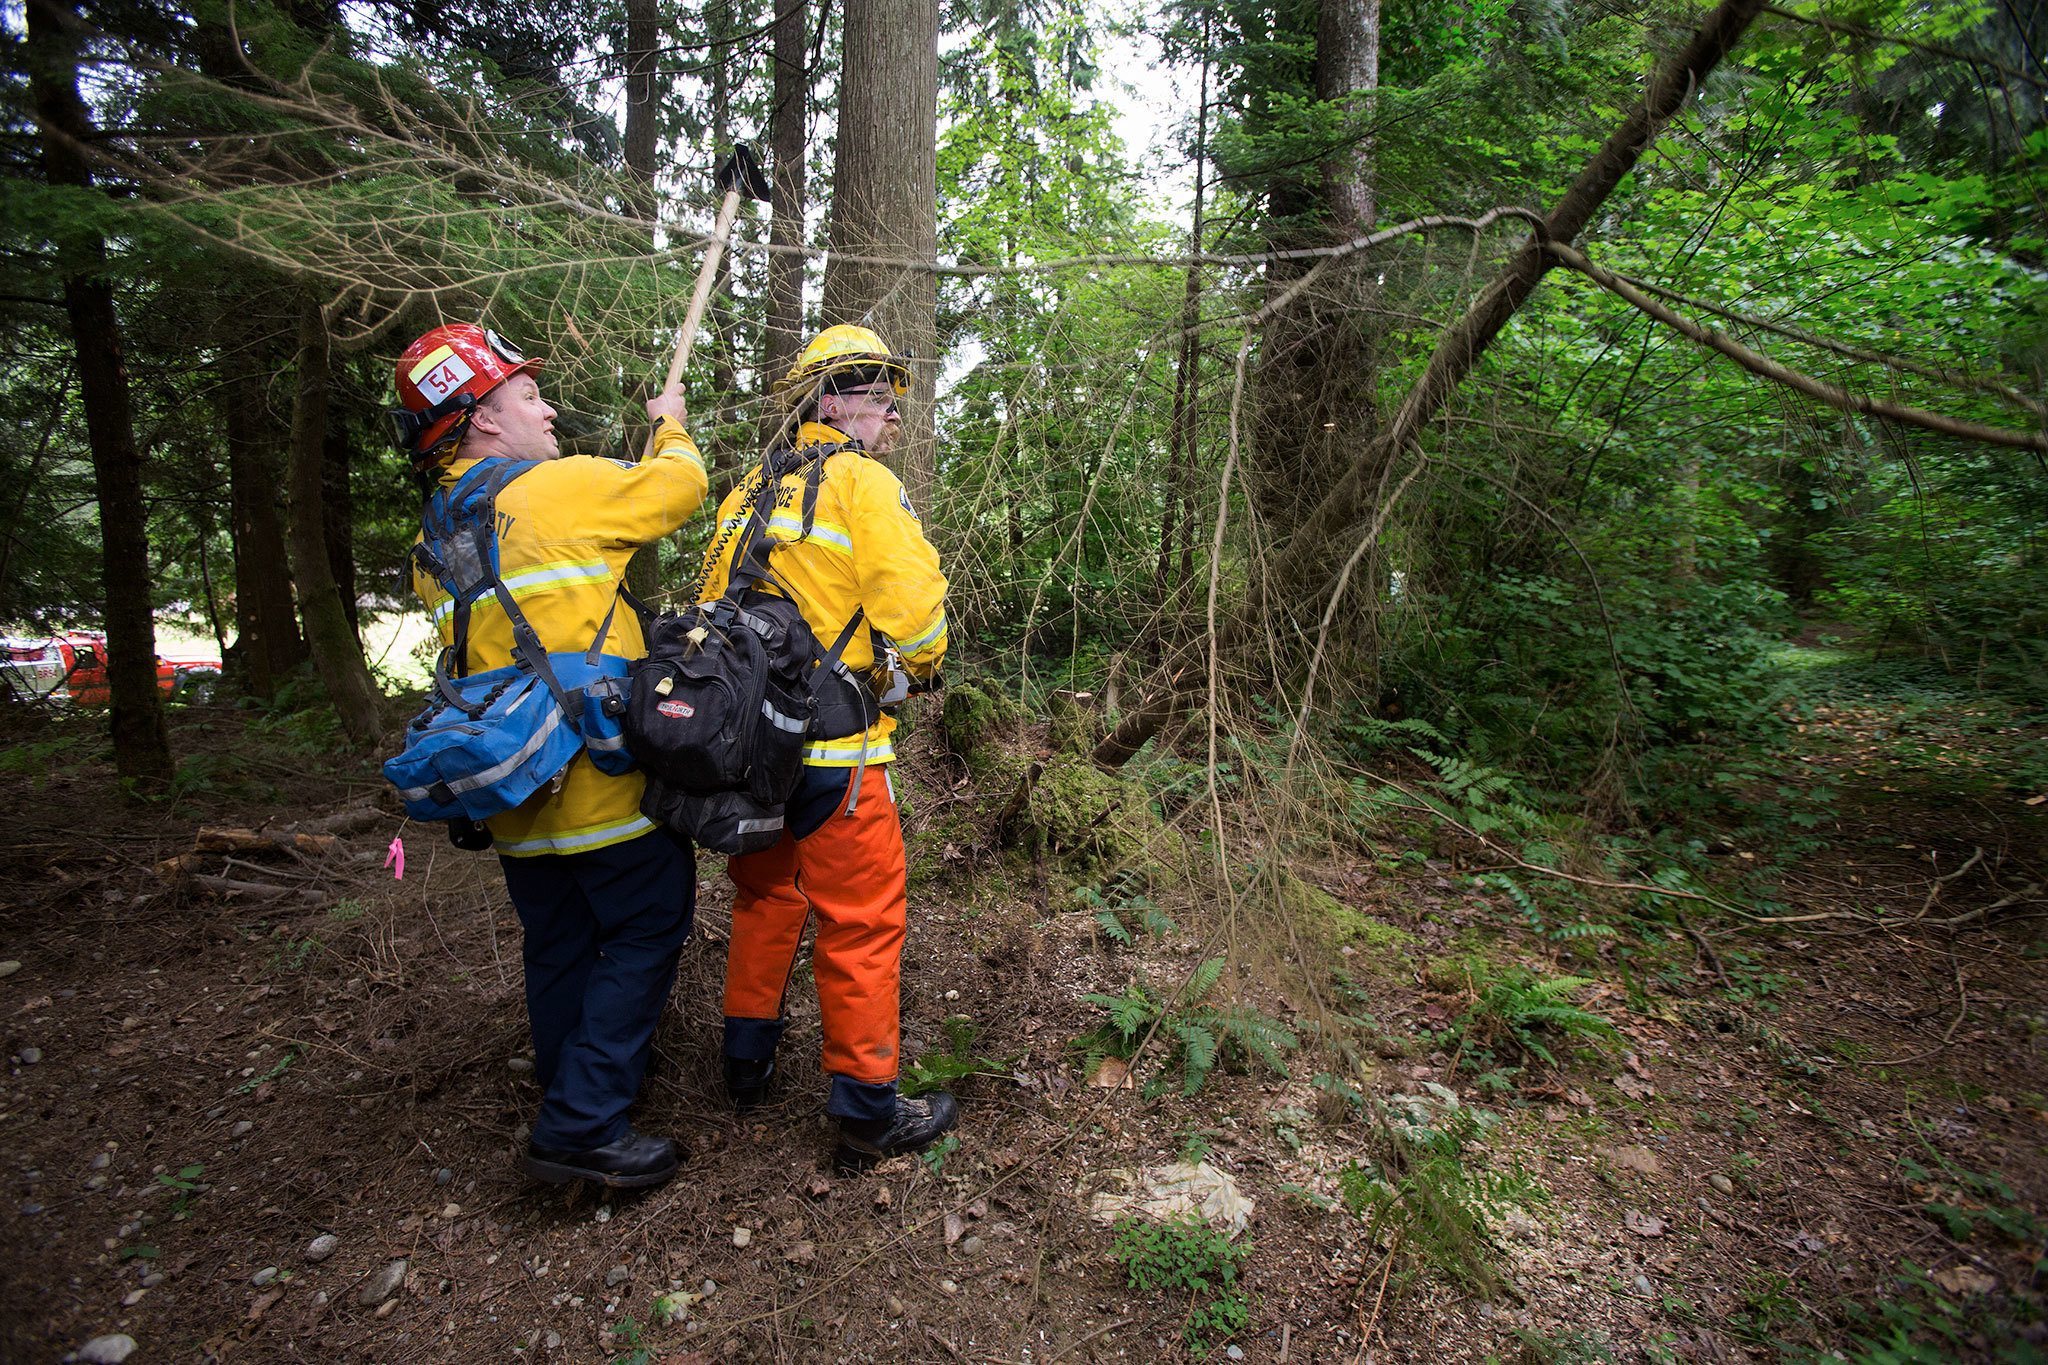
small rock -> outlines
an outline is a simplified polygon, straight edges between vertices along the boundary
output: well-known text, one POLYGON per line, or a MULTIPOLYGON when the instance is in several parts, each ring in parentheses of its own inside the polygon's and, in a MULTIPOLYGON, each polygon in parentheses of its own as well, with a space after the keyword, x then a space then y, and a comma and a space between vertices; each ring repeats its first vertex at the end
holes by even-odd
POLYGON ((1708 1176, 1708 1182, 1713 1189, 1724 1195, 1731 1195, 1735 1192, 1732 1180, 1724 1174, 1715 1173, 1708 1176))
POLYGON ((1232 1360, 1244 1360, 1245 1354, 1241 1347, 1233 1344, 1226 1348, 1226 1357, 1232 1360))
POLYGON ((401 1258, 390 1262, 366 1281, 358 1293, 358 1302, 366 1306, 376 1306, 391 1301, 402 1285, 408 1268, 408 1260, 401 1258))
POLYGON ((512 1057, 506 1063, 508 1070, 516 1074, 530 1074, 534 1069, 534 1064, 531 1059, 524 1057, 512 1057))
POLYGON ((122 1306, 131 1308, 137 1305, 145 1298, 148 1292, 146 1288, 138 1288, 125 1295, 121 1301, 122 1306))
POLYGON ((92 1170, 99 1171, 108 1169, 111 1163, 111 1154, 103 1151, 95 1155, 89 1165, 92 1170))
POLYGON ((218 1106, 205 1111, 205 1117, 210 1121, 215 1121, 224 1116, 225 1110, 225 1106, 218 1106))
MULTIPOLYGON (((84 1344, 77 1353, 76 1358, 80 1365, 121 1365, 137 1348, 137 1344, 133 1338, 125 1334, 111 1334, 93 1338, 84 1344)), ((19 964, 0 964, 17 966, 19 964)))
POLYGON ((456 1203, 450 1203, 445 1205, 441 1212, 441 1217, 445 1220, 453 1220, 459 1217, 462 1211, 461 1206, 456 1203))
POLYGON ((251 1278, 251 1284, 257 1287, 264 1287, 272 1284, 278 1277, 279 1271, 277 1266, 269 1266, 258 1271, 251 1278))
MULTIPOLYGON (((19 971, 22 965, 18 960, 0 961, 0 978, 8 977, 19 971)), ((129 1341, 129 1350, 133 1350, 133 1342, 129 1341)), ((128 1341, 124 1336, 118 1340, 128 1341)), ((114 1338, 107 1338, 104 1340, 111 1340, 114 1338)))
POLYGON ((252 1121, 246 1119, 237 1122, 233 1127, 230 1134, 231 1138, 240 1138, 245 1136, 253 1130, 254 1125, 252 1121))
POLYGON ((1662 1237, 1667 1224, 1659 1217, 1632 1209, 1624 1211, 1623 1224, 1631 1232, 1644 1237, 1662 1237))
POLYGON ((153 1288, 162 1283, 166 1277, 160 1272, 152 1271, 143 1275, 139 1282, 142 1288, 153 1288))
POLYGON ((42 1053, 39 1047, 29 1046, 21 1049, 18 1055, 21 1062, 26 1065, 36 1065, 42 1060, 42 1053))
POLYGON ((26 1201, 19 1205, 19 1212, 25 1216, 34 1216, 44 1212, 44 1205, 34 1201, 26 1201))
POLYGON ((87 1189, 96 1191, 105 1188, 110 1179, 104 1174, 96 1174, 89 1178, 85 1185, 87 1189))
POLYGON ((939 1282, 939 1288, 944 1294, 953 1295, 958 1293, 960 1286, 954 1281, 950 1279, 944 1279, 939 1282))
POLYGON ((545 1345, 548 1350, 555 1350, 561 1347, 563 1340, 559 1333, 549 1330, 543 1339, 545 1345))
POLYGON ((905 1306, 900 1298, 892 1295, 886 1297, 884 1301, 884 1310, 886 1315, 893 1318, 901 1317, 905 1311, 905 1306))
POLYGON ((816 1261, 816 1245, 810 1241, 799 1241, 786 1248, 783 1254, 785 1260, 797 1265, 810 1265, 816 1261))
POLYGON ((1633 1283, 1638 1293, 1646 1297, 1655 1297, 1653 1286, 1646 1276, 1639 1273, 1635 1278, 1633 1283))
POLYGON ((339 1245, 339 1237, 331 1233, 324 1233, 315 1237, 307 1246, 303 1254, 306 1261, 316 1263, 326 1260, 334 1254, 339 1245))
POLYGON ((396 1309, 398 1301, 395 1297, 380 1304, 375 1311, 375 1316, 381 1319, 388 1316, 396 1309))
POLYGON ((711 1279, 707 1278, 703 1283, 702 1288, 702 1292, 705 1297, 713 1295, 717 1290, 717 1284, 711 1279))
POLYGON ((732 1235, 732 1244, 737 1248, 745 1248, 750 1245, 752 1238, 752 1232, 746 1225, 735 1226, 732 1235))
POLYGON ((453 1169, 441 1168, 435 1173, 435 1185, 440 1186, 445 1186, 451 1183, 454 1177, 453 1169))
POLYGON ((613 1288, 625 1282, 631 1278, 631 1271, 629 1266, 623 1264, 612 1267, 605 1276, 605 1284, 607 1288, 613 1288))
POLYGON ((968 1235, 960 1244, 960 1249, 963 1254, 969 1257, 979 1256, 985 1244, 979 1235, 968 1235))
POLYGON ((949 1246, 958 1242, 961 1238, 963 1230, 963 1221, 959 1215, 949 1212, 944 1216, 943 1225, 944 1243, 949 1246))
POLYGON ((599 1224, 607 1223, 612 1218, 612 1211, 609 1205, 598 1205, 593 1215, 593 1221, 599 1224))

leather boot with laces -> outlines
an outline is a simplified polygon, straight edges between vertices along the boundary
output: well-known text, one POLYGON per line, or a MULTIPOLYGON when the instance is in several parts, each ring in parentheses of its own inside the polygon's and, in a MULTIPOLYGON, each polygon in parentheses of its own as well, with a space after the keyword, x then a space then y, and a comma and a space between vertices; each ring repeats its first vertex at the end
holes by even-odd
POLYGON ((958 1103, 950 1093, 936 1090, 915 1098, 898 1097, 893 1120, 840 1120, 840 1142, 833 1161, 841 1174, 866 1170, 884 1159, 927 1149, 958 1122, 958 1103))
POLYGON ((668 1180, 679 1167, 680 1155, 672 1140, 641 1134, 629 1128, 621 1137, 600 1147, 579 1151, 549 1149, 530 1142, 524 1164, 526 1171, 535 1178, 554 1185, 582 1179, 613 1188, 642 1188, 668 1180))

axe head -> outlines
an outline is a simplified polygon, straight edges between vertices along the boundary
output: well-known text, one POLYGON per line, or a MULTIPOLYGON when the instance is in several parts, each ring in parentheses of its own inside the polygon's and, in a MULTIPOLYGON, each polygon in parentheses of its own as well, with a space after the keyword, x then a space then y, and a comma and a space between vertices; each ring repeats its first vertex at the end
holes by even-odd
POLYGON ((770 184, 756 155, 746 143, 735 144, 731 154, 716 169, 715 187, 722 193, 739 193, 756 200, 767 202, 772 198, 770 184))

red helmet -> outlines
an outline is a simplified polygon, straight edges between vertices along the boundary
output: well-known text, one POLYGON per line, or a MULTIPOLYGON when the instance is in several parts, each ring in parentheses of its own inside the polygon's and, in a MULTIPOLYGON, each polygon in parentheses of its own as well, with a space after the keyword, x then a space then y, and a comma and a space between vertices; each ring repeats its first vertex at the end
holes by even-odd
POLYGON ((396 446, 422 463, 459 438, 476 404, 491 391, 518 373, 540 369, 541 361, 527 359, 495 333, 470 323, 440 325, 418 338, 399 356, 395 377, 400 406, 390 411, 396 446))

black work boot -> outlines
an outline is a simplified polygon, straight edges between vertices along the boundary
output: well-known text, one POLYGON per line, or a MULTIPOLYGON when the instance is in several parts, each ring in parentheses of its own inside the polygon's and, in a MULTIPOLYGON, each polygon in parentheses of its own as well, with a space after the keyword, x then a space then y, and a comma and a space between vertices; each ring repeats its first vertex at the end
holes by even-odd
POLYGON ((641 1134, 629 1128, 618 1140, 583 1152, 544 1148, 530 1142, 523 1166, 531 1176, 546 1183, 561 1184, 580 1179, 595 1182, 611 1188, 638 1188, 658 1184, 670 1178, 679 1167, 679 1154, 672 1140, 641 1134))
POLYGON ((847 1174, 867 1169, 888 1157, 924 1151, 958 1123, 958 1103, 952 1095, 943 1091, 933 1091, 916 1098, 897 1098, 894 1120, 840 1120, 840 1142, 834 1158, 835 1169, 847 1174))
POLYGON ((773 1057, 757 1060, 736 1058, 728 1056, 723 1058, 723 1073, 726 1092, 735 1109, 741 1112, 752 1110, 764 1102, 769 1088, 778 1071, 773 1057))

